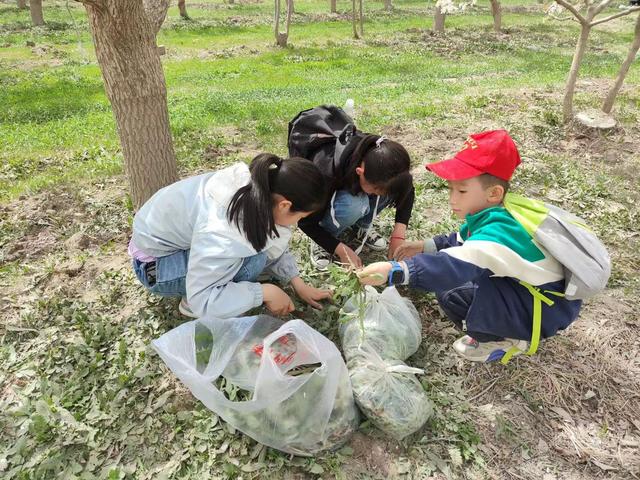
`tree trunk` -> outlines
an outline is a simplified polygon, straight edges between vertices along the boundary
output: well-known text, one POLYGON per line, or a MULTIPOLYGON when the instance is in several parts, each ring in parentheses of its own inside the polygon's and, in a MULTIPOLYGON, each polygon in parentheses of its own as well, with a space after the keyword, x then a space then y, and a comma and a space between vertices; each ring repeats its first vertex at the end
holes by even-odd
POLYGON ((445 24, 446 14, 444 14, 439 6, 436 5, 434 15, 434 31, 438 33, 444 33, 445 29, 445 24))
POLYGON ((490 0, 491 4, 491 8, 494 22, 494 29, 496 33, 501 33, 501 22, 502 16, 501 5, 499 0, 490 0))
POLYGON ((355 39, 359 39, 360 37, 358 33, 357 22, 356 1, 357 0, 352 0, 352 20, 353 34, 355 39))
POLYGON ((604 102, 602 110, 606 113, 611 113, 614 102, 629 70, 631 65, 640 49, 640 14, 636 21, 634 32, 634 38, 626 59, 622 65, 615 82, 608 94, 604 102))
POLYGON ((151 22, 154 36, 158 33, 166 17, 169 6, 169 0, 143 0, 144 11, 151 22))
POLYGON ((43 11, 42 6, 42 0, 30 0, 30 10, 33 26, 39 26, 44 25, 43 11))
POLYGON ((17 0, 17 7, 20 9, 26 9, 28 8, 26 2, 26 0, 17 0))
POLYGON ((120 0, 107 0, 99 3, 95 0, 85 5, 94 41, 96 56, 101 69, 107 95, 112 106, 123 153, 125 170, 129 179, 131 196, 134 207, 138 209, 159 189, 177 180, 177 169, 170 128, 166 97, 166 84, 156 45, 156 26, 145 12, 142 1, 120 0))
POLYGON ((337 0, 331 0, 330 3, 331 13, 337 13, 337 0))
POLYGON ((359 0, 359 29, 360 37, 364 37, 364 28, 363 24, 364 20, 363 11, 363 0, 359 0))
POLYGON ((591 28, 590 24, 581 24, 581 33, 577 43, 566 85, 563 103, 563 119, 565 124, 572 120, 573 116, 573 100, 576 83, 580 66, 586 49, 587 43, 591 28))
POLYGON ((393 9, 392 0, 384 0, 384 7, 385 11, 392 11, 393 9))
POLYGON ((364 34, 363 29, 363 0, 352 0, 352 22, 354 38, 358 39, 362 38, 364 34))
POLYGON ((286 47, 287 45, 290 25, 291 18, 293 11, 294 5, 292 0, 287 0, 287 16, 286 20, 285 31, 283 32, 280 31, 280 21, 281 7, 280 0, 275 0, 275 29, 274 27, 275 34, 276 44, 281 47, 286 47))
POLYGON ((181 17, 187 20, 191 19, 190 18, 187 12, 186 7, 185 0, 178 0, 178 4, 179 12, 181 17))

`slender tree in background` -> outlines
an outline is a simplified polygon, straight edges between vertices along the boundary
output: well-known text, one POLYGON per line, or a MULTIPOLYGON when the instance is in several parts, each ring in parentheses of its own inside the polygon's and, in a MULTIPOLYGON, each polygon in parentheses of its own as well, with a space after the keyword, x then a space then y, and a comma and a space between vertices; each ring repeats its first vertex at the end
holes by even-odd
POLYGON ((636 20, 634 32, 634 38, 627 56, 621 67, 614 84, 608 94, 604 102, 602 110, 607 114, 611 113, 615 100, 623 83, 631 65, 640 49, 640 13, 636 20))
POLYGON ((385 11, 389 11, 388 12, 393 10, 393 7, 392 0, 384 0, 384 7, 385 11))
POLYGON ((355 39, 363 38, 364 34, 363 27, 363 0, 352 0, 352 16, 353 34, 355 39))
POLYGON ((502 9, 499 0, 490 0, 493 19, 494 29, 496 33, 500 33, 502 28, 502 9))
POLYGON ((17 7, 20 9, 27 9, 28 7, 26 1, 27 0, 17 0, 17 7))
POLYGON ((337 13, 337 0, 330 0, 330 5, 331 13, 337 13))
POLYGON ((292 11, 293 13, 293 0, 285 0, 287 7, 285 27, 285 32, 280 32, 281 0, 275 0, 274 32, 275 34, 276 44, 281 47, 286 47, 287 45, 290 26, 292 11))
POLYGON ((444 33, 446 17, 449 14, 454 14, 461 13, 476 4, 476 0, 464 0, 460 1, 448 0, 437 0, 434 9, 434 15, 433 30, 438 33, 444 33))
POLYGON ((185 0, 178 0, 178 5, 180 16, 185 19, 188 20, 190 19, 186 9, 185 0))
POLYGON ((31 0, 29 5, 32 22, 34 26, 39 26, 44 25, 43 10, 42 4, 42 0, 31 0))
POLYGON ((156 44, 156 35, 166 15, 170 0, 98 0, 76 0, 85 5, 95 46, 96 56, 102 72, 107 96, 111 103, 121 144, 133 205, 137 209, 159 189, 177 180, 177 169, 170 128, 167 104, 165 79, 156 44))
POLYGON ((434 23, 433 30, 438 33, 444 33, 445 27, 446 14, 444 12, 442 6, 437 2, 434 11, 434 23))
POLYGON ((552 16, 558 19, 564 19, 558 15, 564 9, 571 13, 576 21, 580 24, 581 30, 577 43, 569 73, 567 78, 563 103, 563 119, 566 124, 574 119, 573 103, 574 95, 579 71, 587 46, 589 36, 592 28, 598 25, 637 11, 640 11, 640 7, 628 8, 611 15, 598 19, 595 18, 614 2, 614 0, 601 0, 598 2, 594 0, 580 0, 574 4, 566 0, 555 0, 556 5, 563 9, 559 9, 553 5, 548 9, 548 13, 552 16))

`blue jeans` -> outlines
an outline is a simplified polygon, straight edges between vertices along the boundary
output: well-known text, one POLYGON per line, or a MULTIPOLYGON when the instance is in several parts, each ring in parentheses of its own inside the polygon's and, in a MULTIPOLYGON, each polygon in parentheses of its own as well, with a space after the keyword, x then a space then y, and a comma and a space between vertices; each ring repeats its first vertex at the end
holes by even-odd
MULTIPOLYGON (((162 296, 170 297, 177 296, 186 296, 186 278, 189 255, 189 250, 183 250, 167 256, 157 258, 155 262, 142 262, 136 259, 132 261, 134 270, 139 281, 152 293, 162 296)), ((232 282, 239 282, 244 281, 255 282, 267 264, 267 256, 265 252, 261 252, 256 255, 244 258, 240 269, 233 278, 232 282)))
MULTIPOLYGON (((346 190, 338 190, 333 201, 333 210, 335 214, 335 223, 332 214, 331 206, 329 206, 320 224, 326 231, 337 237, 347 229, 353 226, 366 229, 371 223, 373 219, 377 196, 361 193, 355 196, 346 190)), ((392 200, 388 197, 381 196, 377 207, 376 215, 388 205, 392 200)))
POLYGON ((436 296, 439 304, 449 319, 455 324, 457 328, 464 331, 470 336, 481 343, 484 342, 504 340, 501 337, 485 333, 468 331, 466 329, 466 317, 476 295, 477 285, 471 282, 466 283, 453 289, 439 293, 436 296))

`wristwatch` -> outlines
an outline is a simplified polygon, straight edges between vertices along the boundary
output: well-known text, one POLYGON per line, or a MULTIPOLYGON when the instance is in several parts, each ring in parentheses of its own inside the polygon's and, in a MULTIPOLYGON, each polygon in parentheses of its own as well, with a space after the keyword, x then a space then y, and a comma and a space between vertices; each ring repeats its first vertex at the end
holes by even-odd
POLYGON ((388 279, 389 286, 398 285, 402 284, 404 281, 404 270, 400 263, 395 261, 391 261, 391 268, 388 279))

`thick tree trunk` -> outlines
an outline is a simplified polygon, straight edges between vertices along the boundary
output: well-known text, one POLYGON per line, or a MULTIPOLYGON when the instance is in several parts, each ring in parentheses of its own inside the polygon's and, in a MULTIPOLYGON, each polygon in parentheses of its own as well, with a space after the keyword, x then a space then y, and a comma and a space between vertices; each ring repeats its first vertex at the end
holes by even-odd
POLYGON ((181 17, 188 20, 190 18, 187 12, 186 7, 185 0, 178 0, 178 4, 179 12, 181 17))
POLYGON ((141 1, 115 0, 85 4, 94 42, 96 55, 102 72, 106 93, 112 106, 123 153, 126 173, 129 179, 132 200, 135 208, 141 207, 148 198, 161 188, 177 180, 177 169, 168 116, 165 79, 156 45, 156 26, 146 14, 141 1))
POLYGON ((446 14, 442 12, 441 8, 436 5, 434 13, 434 31, 440 33, 444 33, 445 29, 445 24, 446 14))
POLYGON ((576 50, 574 54, 570 71, 567 80, 563 104, 563 119, 566 124, 573 119, 573 100, 575 88, 578 76, 579 69, 584 56, 591 27, 589 24, 581 24, 581 33, 576 46, 576 50))
POLYGON ((494 22, 494 28, 495 32, 500 33, 501 31, 501 24, 502 14, 501 5, 499 0, 490 0, 491 4, 491 8, 494 22))
POLYGON ((26 0, 17 0, 17 7, 20 9, 26 9, 28 8, 26 2, 26 0))
POLYGON ((44 25, 43 11, 42 6, 42 0, 30 0, 30 11, 33 25, 38 26, 44 25))
POLYGON ((636 21, 634 32, 634 38, 626 59, 622 65, 615 82, 608 94, 604 102, 602 110, 606 113, 611 113, 613 105, 632 63, 640 49, 640 14, 636 21))
POLYGON ((169 6, 169 0, 143 0, 144 11, 151 22, 154 36, 158 33, 166 17, 169 6))
POLYGON ((384 0, 384 7, 385 11, 392 11, 393 9, 392 0, 384 0))
POLYGON ((330 3, 331 13, 337 13, 337 0, 330 0, 330 3))

